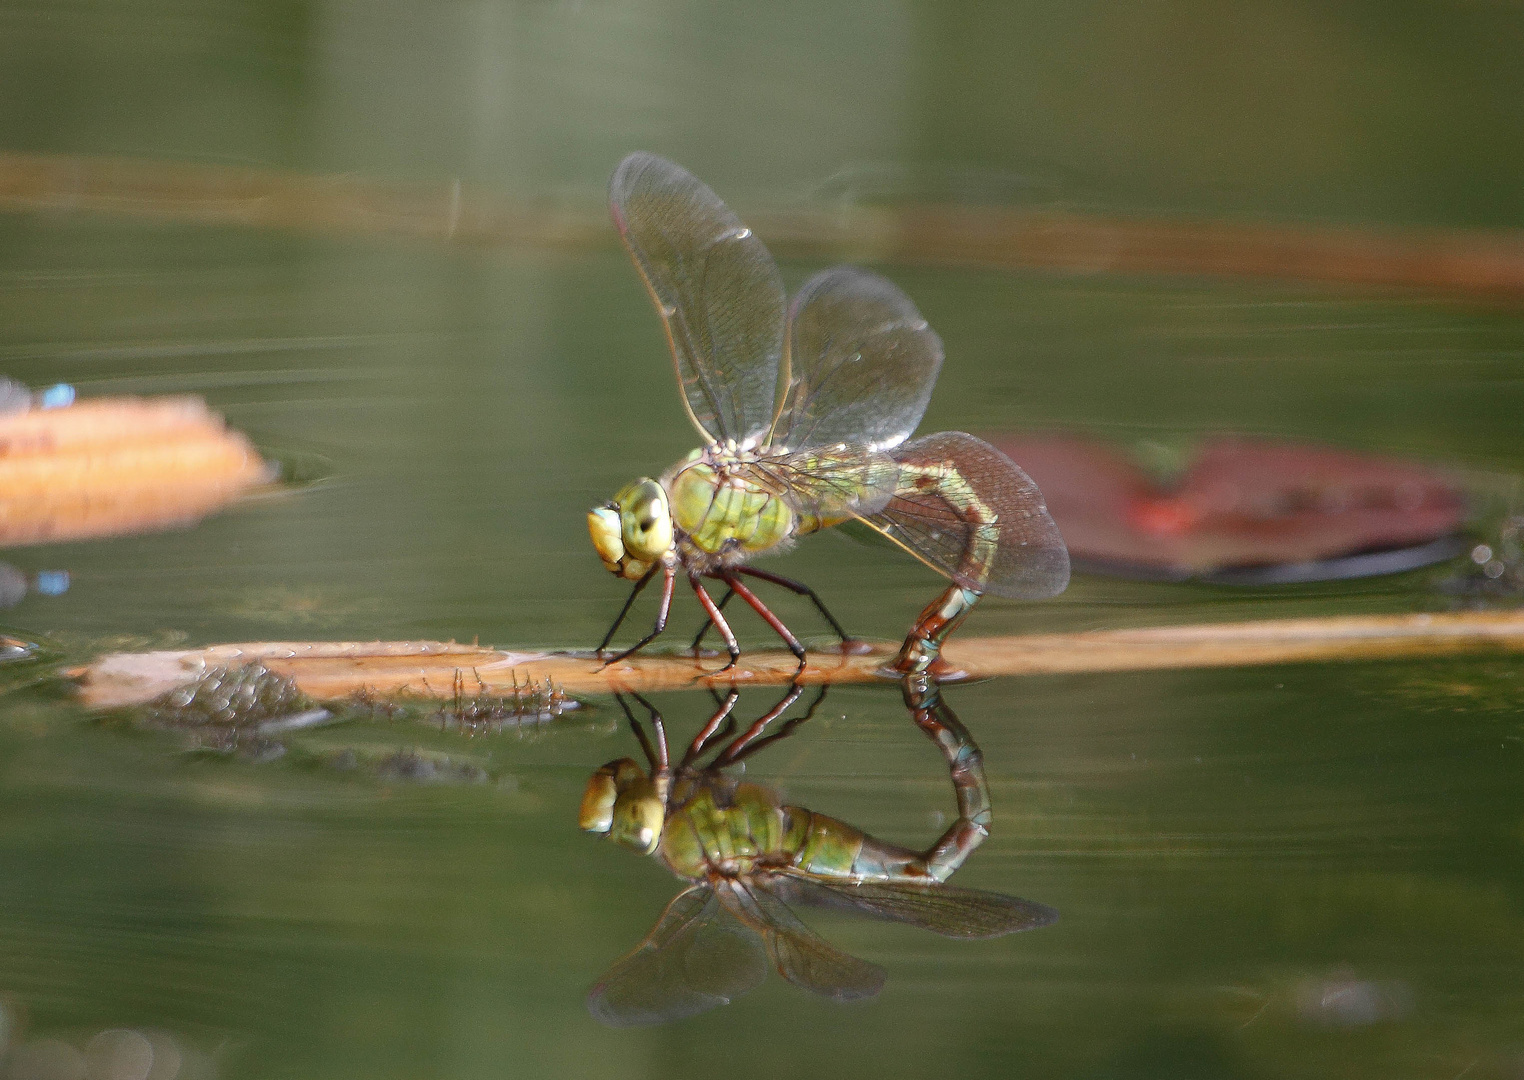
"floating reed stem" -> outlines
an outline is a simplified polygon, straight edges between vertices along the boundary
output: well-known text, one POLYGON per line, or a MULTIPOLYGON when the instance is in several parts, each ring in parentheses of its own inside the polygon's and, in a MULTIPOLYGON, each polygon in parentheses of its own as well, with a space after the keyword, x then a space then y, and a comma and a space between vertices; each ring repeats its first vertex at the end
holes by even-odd
MULTIPOLYGON (((718 658, 652 653, 603 667, 586 653, 514 651, 442 642, 270 642, 211 646, 194 650, 110 654, 75 670, 84 704, 98 708, 140 704, 197 678, 206 668, 257 662, 291 679, 311 698, 332 701, 357 693, 449 697, 461 672, 468 688, 498 694, 549 680, 567 695, 580 696, 625 690, 658 691, 710 686, 785 684, 794 676, 796 662, 783 651, 745 652, 736 668, 715 678, 704 674, 721 666, 718 658)), ((943 649, 944 658, 971 678, 1265 665, 1282 663, 1415 658, 1488 651, 1524 651, 1524 612, 1337 617, 954 639, 943 649)), ((885 643, 862 655, 814 653, 799 681, 810 683, 882 682, 881 670, 898 648, 885 643)))

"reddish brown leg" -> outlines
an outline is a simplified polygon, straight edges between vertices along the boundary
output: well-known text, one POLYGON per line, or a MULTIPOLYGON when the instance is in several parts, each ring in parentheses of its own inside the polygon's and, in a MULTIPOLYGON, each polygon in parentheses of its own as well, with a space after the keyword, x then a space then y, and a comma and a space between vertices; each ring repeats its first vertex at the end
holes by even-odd
POLYGON ((802 671, 806 664, 806 653, 803 646, 789 630, 733 572, 728 572, 720 578, 746 603, 756 611, 783 640, 798 661, 798 670, 802 671))
POLYGON ((675 576, 675 570, 670 566, 662 566, 663 577, 662 594, 655 623, 652 632, 639 641, 636 645, 619 653, 604 663, 603 668, 629 657, 657 638, 665 629, 673 595, 675 576))
POLYGON ((703 728, 695 737, 680 764, 680 768, 685 768, 702 753, 706 745, 730 715, 739 699, 739 691, 732 689, 703 728))
POLYGON ((767 571, 742 566, 737 568, 735 572, 770 582, 800 595, 808 597, 839 638, 844 652, 854 652, 862 643, 849 636, 841 625, 827 608, 813 589, 801 583, 767 571))
POLYGON ((744 753, 748 745, 760 736, 768 725, 790 707, 802 693, 802 687, 795 683, 779 702, 720 752, 711 763, 712 768, 722 768, 734 762, 744 753))
MULTIPOLYGON (((871 647, 858 639, 850 637, 813 590, 804 584, 770 572, 744 566, 733 569, 733 573, 750 576, 778 585, 795 593, 809 598, 840 639, 841 643, 840 650, 846 654, 858 654, 872 651, 871 647)), ((692 647, 696 653, 712 623, 706 621, 696 635, 692 647)), ((718 605, 722 611, 734 594, 734 590, 728 590, 718 605)))
MULTIPOLYGON (((701 647, 701 643, 713 625, 712 620, 706 618, 696 635, 690 647, 697 656, 701 647)), ((733 590, 728 589, 716 606, 722 611, 734 596, 733 590)))
POLYGON ((744 749, 728 756, 727 764, 734 764, 747 758, 768 746, 788 736, 794 728, 812 719, 826 695, 828 684, 822 683, 818 686, 815 698, 803 715, 792 718, 777 731, 747 744, 744 749))
POLYGON ((740 650, 733 632, 718 607, 705 589, 697 576, 690 576, 690 584, 712 623, 725 641, 730 658, 726 665, 707 675, 717 675, 734 668, 740 658, 740 650))

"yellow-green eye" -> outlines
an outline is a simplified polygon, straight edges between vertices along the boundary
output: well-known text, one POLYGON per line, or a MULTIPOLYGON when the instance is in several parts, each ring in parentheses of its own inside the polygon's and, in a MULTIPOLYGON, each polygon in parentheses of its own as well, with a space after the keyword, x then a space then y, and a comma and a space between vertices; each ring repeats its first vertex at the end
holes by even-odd
POLYGON ((645 778, 644 773, 633 759, 623 758, 604 765, 591 776, 586 787, 579 812, 579 827, 584 831, 607 834, 612 826, 615 805, 618 795, 634 783, 645 778))
POLYGON ((643 778, 631 784, 617 797, 613 807, 609 838, 642 854, 650 855, 659 844, 665 817, 665 801, 652 780, 643 778))
POLYGON ((626 552, 635 558, 649 563, 661 557, 672 547, 673 527, 666 493, 659 483, 648 478, 642 478, 622 490, 615 500, 620 509, 621 537, 626 552))
POLYGON ((607 569, 616 574, 621 573, 625 552, 619 515, 614 507, 599 507, 589 512, 587 520, 591 539, 597 553, 607 569))

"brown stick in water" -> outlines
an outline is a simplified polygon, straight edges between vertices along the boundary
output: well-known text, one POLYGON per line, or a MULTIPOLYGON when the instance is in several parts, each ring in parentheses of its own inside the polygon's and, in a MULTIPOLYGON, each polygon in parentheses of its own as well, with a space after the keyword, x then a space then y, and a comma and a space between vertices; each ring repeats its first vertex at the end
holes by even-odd
MULTIPOLYGON (((71 672, 80 680, 80 696, 87 706, 101 708, 139 704, 196 679, 205 668, 258 662, 292 679, 312 698, 332 701, 360 692, 446 697, 457 671, 481 681, 484 692, 510 693, 513 687, 548 680, 573 697, 611 692, 680 690, 706 685, 723 660, 670 654, 639 655, 606 667, 587 653, 516 651, 440 642, 310 643, 269 642, 212 646, 194 650, 110 654, 71 672)), ((1087 673, 1428 657, 1490 651, 1524 652, 1524 612, 1465 613, 1315 618, 997 637, 952 639, 943 658, 970 677, 1087 673)), ((897 652, 898 644, 883 644, 867 654, 810 653, 799 682, 840 684, 887 681, 880 671, 897 652)), ((792 654, 781 650, 743 653, 740 663, 713 682, 721 686, 782 685, 794 678, 798 663, 792 654)))

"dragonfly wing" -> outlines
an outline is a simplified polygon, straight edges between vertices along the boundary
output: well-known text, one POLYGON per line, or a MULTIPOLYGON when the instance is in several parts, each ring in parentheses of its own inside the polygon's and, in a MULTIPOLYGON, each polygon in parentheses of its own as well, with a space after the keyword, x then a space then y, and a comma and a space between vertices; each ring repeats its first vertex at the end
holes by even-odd
POLYGON ((766 978, 767 960, 760 938, 725 909, 708 886, 698 885, 682 892, 670 902, 657 923, 641 944, 614 964, 587 996, 588 1009, 597 1020, 612 1026, 651 1025, 692 1016, 724 1004, 758 986, 766 978))
POLYGON ((974 939, 995 937, 1049 925, 1058 918, 1058 911, 1036 902, 1001 894, 932 883, 893 881, 840 882, 793 875, 783 880, 780 892, 795 902, 850 911, 875 918, 911 924, 950 937, 974 939))
POLYGON ((864 1000, 876 996, 886 982, 886 973, 878 966, 851 956, 834 947, 805 926, 783 901, 770 890, 770 882, 765 877, 755 877, 747 881, 734 880, 723 884, 718 895, 731 911, 760 934, 777 971, 790 982, 810 992, 838 1001, 864 1000))
POLYGON ((805 283, 789 309, 785 394, 771 441, 791 449, 847 444, 883 450, 901 444, 921 422, 944 356, 941 340, 900 288, 880 276, 845 265, 820 272, 805 283))
POLYGON ((772 424, 784 337, 785 294, 778 268, 764 245, 706 185, 669 160, 644 152, 625 157, 611 179, 610 202, 613 220, 647 286, 666 330, 688 413, 707 443, 729 438, 743 445, 762 441, 772 424))
POLYGON ((756 485, 776 493, 798 513, 818 517, 821 525, 832 524, 876 513, 888 505, 899 485, 901 464, 887 453, 857 445, 771 454, 740 466, 731 466, 756 485))
POLYGON ((901 468, 896 494, 881 511, 866 518, 867 523, 964 587, 980 592, 1015 599, 1042 599, 1062 592, 1069 580, 1069 558, 1065 544, 1036 484, 1004 454, 981 440, 962 432, 928 434, 891 451, 901 468))

